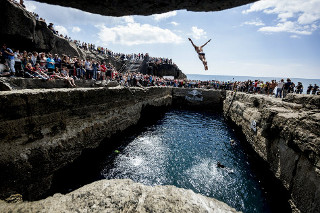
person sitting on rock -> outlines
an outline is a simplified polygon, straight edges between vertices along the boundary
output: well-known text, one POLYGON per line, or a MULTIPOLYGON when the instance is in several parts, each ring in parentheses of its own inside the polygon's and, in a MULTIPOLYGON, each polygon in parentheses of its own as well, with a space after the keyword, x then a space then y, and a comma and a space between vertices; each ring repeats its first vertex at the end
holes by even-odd
POLYGON ((40 64, 38 63, 37 62, 34 68, 34 72, 33 76, 39 78, 43 79, 44 80, 49 80, 49 76, 44 72, 43 71, 40 67, 40 64))
POLYGON ((24 4, 24 0, 20 0, 20 4, 23 8, 27 8, 26 7, 24 4))
POLYGON ((192 38, 188 38, 191 43, 195 49, 195 50, 198 54, 199 59, 201 60, 204 66, 205 70, 208 70, 207 62, 205 57, 205 53, 203 52, 203 48, 207 43, 211 41, 211 39, 206 42, 206 43, 201 46, 196 46, 191 39, 192 38))
POLYGON ((58 34, 57 33, 54 29, 53 27, 53 23, 49 23, 48 27, 54 34, 58 34))
POLYGON ((24 69, 24 77, 27 78, 34 78, 34 68, 33 68, 31 63, 29 61, 24 69))
POLYGON ((51 76, 50 74, 50 79, 63 79, 62 75, 61 77, 60 69, 57 67, 56 66, 55 70, 51 76))
POLYGON ((76 86, 75 82, 73 78, 69 76, 69 71, 68 73, 67 67, 63 67, 61 71, 61 77, 62 75, 63 79, 67 80, 65 81, 68 82, 71 87, 76 87, 76 86))

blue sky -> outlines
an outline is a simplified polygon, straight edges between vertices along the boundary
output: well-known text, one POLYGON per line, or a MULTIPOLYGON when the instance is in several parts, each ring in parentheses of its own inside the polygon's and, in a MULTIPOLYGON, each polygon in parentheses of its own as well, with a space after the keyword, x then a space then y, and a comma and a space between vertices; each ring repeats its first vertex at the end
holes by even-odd
POLYGON ((167 13, 148 16, 109 17, 93 14, 70 8, 66 8, 30 1, 25 1, 28 10, 36 12, 49 23, 53 22, 57 31, 78 40, 103 46, 115 52, 128 53, 148 53, 152 56, 172 58, 182 71, 187 74, 226 75, 272 77, 320 78, 320 0, 262 0, 251 4, 218 12, 190 12, 185 10, 173 11, 167 13), (204 49, 208 63, 209 70, 205 72, 202 64, 187 38, 192 38, 195 44, 201 45, 211 38, 213 40, 204 49))

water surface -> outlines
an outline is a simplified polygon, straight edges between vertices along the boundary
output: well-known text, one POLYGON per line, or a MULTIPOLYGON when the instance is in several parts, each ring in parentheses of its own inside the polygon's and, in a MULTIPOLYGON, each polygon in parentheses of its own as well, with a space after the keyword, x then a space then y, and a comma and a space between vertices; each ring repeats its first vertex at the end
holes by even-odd
POLYGON ((259 180, 252 170, 249 160, 235 134, 226 124, 221 114, 212 114, 189 111, 169 111, 164 117, 155 124, 148 127, 143 131, 134 137, 128 137, 124 145, 116 148, 116 157, 112 159, 106 158, 101 172, 104 177, 108 179, 121 178, 119 179, 129 178, 135 181, 148 185, 172 185, 187 189, 191 189, 195 192, 200 194, 218 199, 243 212, 271 212, 269 202, 266 197, 266 191, 263 190, 259 180), (226 168, 218 168, 217 163, 219 160, 226 168), (236 144, 231 146, 231 140, 236 144))

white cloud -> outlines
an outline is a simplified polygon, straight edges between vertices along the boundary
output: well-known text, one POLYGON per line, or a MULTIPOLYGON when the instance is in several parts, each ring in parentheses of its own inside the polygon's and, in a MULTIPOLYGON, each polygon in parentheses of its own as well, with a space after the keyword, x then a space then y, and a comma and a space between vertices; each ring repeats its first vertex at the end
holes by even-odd
POLYGON ((27 10, 31 12, 35 12, 37 8, 31 1, 25 1, 24 4, 25 5, 27 10))
POLYGON ((320 27, 314 27, 314 25, 320 21, 320 0, 262 0, 252 4, 249 9, 242 11, 243 14, 247 14, 253 12, 259 12, 261 11, 266 14, 273 14, 277 15, 276 24, 272 26, 266 26, 259 29, 259 31, 264 32, 287 32, 299 34, 304 35, 309 35, 320 27))
POLYGON ((257 19, 256 20, 248 21, 243 23, 243 25, 247 25, 260 26, 264 26, 265 25, 261 20, 257 19))
POLYGON ((275 26, 268 26, 260 28, 258 31, 263 32, 288 32, 303 35, 311 35, 312 33, 312 29, 299 26, 296 23, 288 21, 289 22, 279 23, 275 26))
POLYGON ((126 16, 122 17, 126 23, 134 23, 134 19, 133 16, 126 16))
POLYGON ((291 35, 290 38, 296 38, 294 39, 302 38, 300 36, 296 35, 291 35))
POLYGON ((54 28, 57 32, 58 30, 59 35, 62 34, 63 35, 67 35, 68 33, 67 29, 65 27, 58 25, 59 26, 54 26, 54 28))
POLYGON ((153 15, 154 20, 159 21, 163 19, 166 19, 170 17, 178 15, 177 14, 177 13, 176 11, 172 11, 170 12, 159 14, 157 14, 153 15))
POLYGON ((178 26, 179 24, 179 23, 172 21, 171 24, 175 26, 178 26))
POLYGON ((206 34, 207 34, 203 29, 199 28, 198 28, 195 26, 194 26, 191 28, 192 32, 191 36, 195 39, 198 39, 196 40, 203 38, 207 38, 206 34))
POLYGON ((118 44, 131 46, 132 45, 148 44, 171 43, 179 43, 183 42, 183 39, 168 29, 164 29, 154 26, 147 24, 133 23, 129 23, 126 25, 120 25, 113 27, 109 28, 104 25, 96 25, 97 28, 100 29, 98 36, 103 44, 108 45, 108 43, 118 44))
POLYGON ((73 27, 72 30, 73 33, 79 33, 81 30, 81 28, 77 27, 73 27))

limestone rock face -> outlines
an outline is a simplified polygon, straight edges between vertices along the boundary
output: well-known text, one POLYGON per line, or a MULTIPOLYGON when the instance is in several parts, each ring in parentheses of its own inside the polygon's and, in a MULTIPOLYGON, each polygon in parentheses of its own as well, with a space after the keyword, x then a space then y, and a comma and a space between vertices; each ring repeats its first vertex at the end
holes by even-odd
POLYGON ((94 13, 111 16, 139 15, 149 15, 177 10, 185 9, 191 11, 218 11, 235 7, 254 2, 255 0, 209 0, 196 1, 192 0, 148 0, 140 1, 128 0, 124 2, 122 1, 107 0, 103 1, 99 0, 93 0, 89 1, 83 0, 72 0, 68 1, 58 0, 38 0, 36 1, 52 4, 75 8, 92 13, 94 13))
POLYGON ((224 115, 240 127, 250 145, 261 158, 268 163, 270 169, 273 173, 282 183, 291 195, 292 200, 291 204, 296 206, 302 212, 317 212, 320 208, 320 122, 320 96, 310 95, 299 95, 289 94, 284 100, 269 97, 264 95, 258 95, 239 93, 235 95, 231 92, 227 92, 226 100, 224 102, 224 115))
POLYGON ((84 54, 81 49, 77 48, 75 44, 70 42, 65 39, 58 36, 54 35, 45 22, 36 20, 31 13, 21 8, 17 5, 13 3, 6 0, 1 0, 0 3, 1 12, 0 15, 0 43, 6 43, 8 47, 22 50, 39 51, 51 52, 61 54, 66 54, 72 56, 79 56, 83 58, 84 54))
POLYGON ((222 111, 222 105, 223 101, 225 98, 225 91, 217 90, 202 89, 192 88, 173 88, 173 105, 178 108, 190 108, 194 109, 203 110, 222 111))
POLYGON ((152 64, 153 65, 149 65, 147 69, 145 74, 147 74, 159 76, 161 77, 166 76, 174 76, 175 79, 186 79, 187 77, 177 66, 168 64, 164 64, 160 65, 152 64))
POLYGON ((190 190, 182 189, 172 186, 147 186, 128 180, 102 180, 90 184, 83 187, 66 195, 56 194, 43 200, 32 202, 27 202, 15 204, 10 204, 0 201, 0 212, 60 212, 110 212, 114 213, 121 212, 168 212, 187 213, 192 212, 207 213, 222 212, 227 213, 238 212, 226 204, 217 200, 197 194, 190 190))
POLYGON ((98 147, 102 142, 107 143, 109 137, 137 123, 144 110, 155 107, 166 107, 171 105, 172 97, 170 88, 150 88, 146 89, 134 88, 129 89, 100 87, 100 88, 54 89, 37 89, 0 92, 0 134, 1 138, 0 149, 0 198, 4 199, 13 194, 22 194, 25 200, 36 199, 40 197, 50 188, 54 173, 65 166, 71 163, 81 155, 83 150, 98 147))

